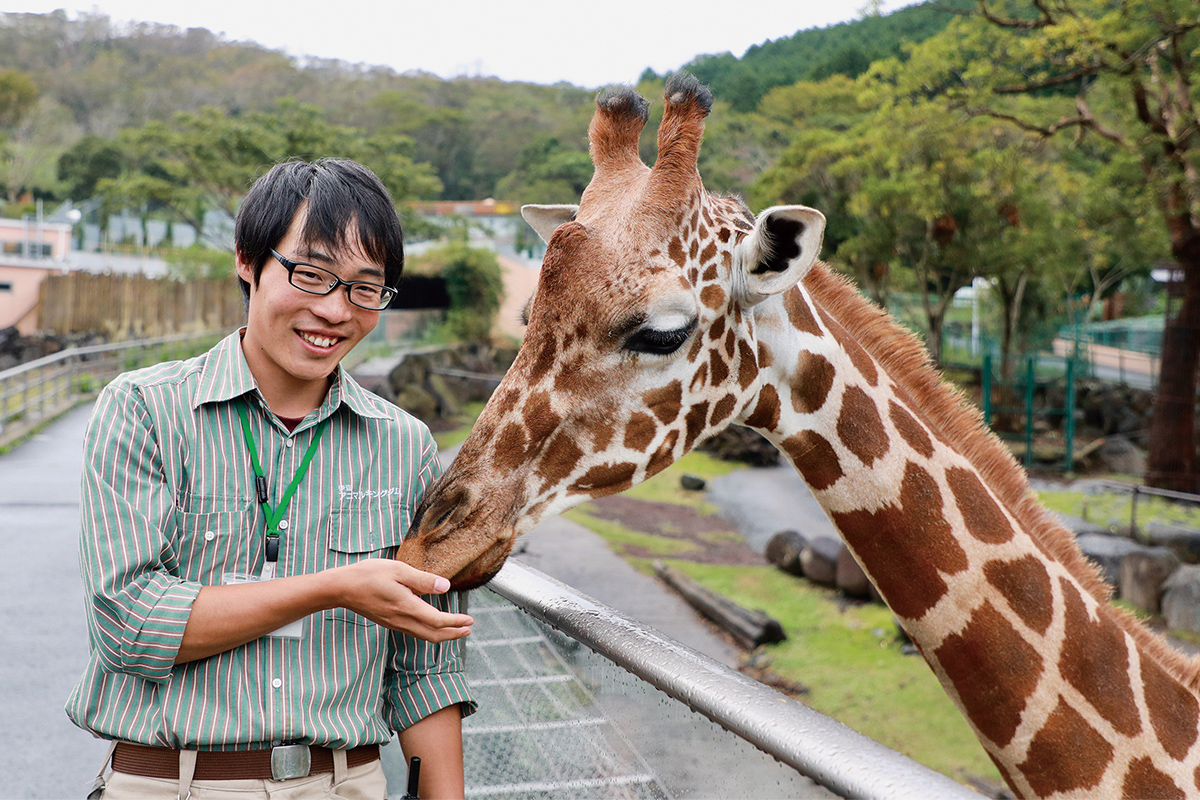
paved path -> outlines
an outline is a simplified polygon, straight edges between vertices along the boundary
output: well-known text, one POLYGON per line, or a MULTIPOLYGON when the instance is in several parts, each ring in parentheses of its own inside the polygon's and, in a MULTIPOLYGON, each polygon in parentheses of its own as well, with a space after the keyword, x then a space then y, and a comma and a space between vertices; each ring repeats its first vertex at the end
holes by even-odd
POLYGON ((91 406, 82 407, 72 412, 0 459, 0 630, 0 721, 0 798, 80 798, 85 795, 106 750, 106 744, 75 727, 64 714, 64 701, 87 663, 87 638, 77 554, 79 488, 82 440, 91 406))

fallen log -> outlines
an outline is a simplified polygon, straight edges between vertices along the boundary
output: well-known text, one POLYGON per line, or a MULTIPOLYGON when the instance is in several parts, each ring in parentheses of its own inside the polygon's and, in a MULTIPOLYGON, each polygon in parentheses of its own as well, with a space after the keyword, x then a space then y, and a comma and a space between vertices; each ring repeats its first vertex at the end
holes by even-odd
POLYGON ((760 645, 786 640, 786 635, 781 624, 760 610, 746 609, 721 595, 704 587, 686 575, 660 561, 656 561, 653 566, 656 575, 702 614, 732 636, 743 648, 752 649, 760 645))

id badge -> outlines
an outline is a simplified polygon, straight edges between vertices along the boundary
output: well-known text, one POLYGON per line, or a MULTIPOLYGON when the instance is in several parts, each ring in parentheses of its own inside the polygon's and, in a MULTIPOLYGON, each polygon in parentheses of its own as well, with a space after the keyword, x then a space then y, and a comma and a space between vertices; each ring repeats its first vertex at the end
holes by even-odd
MULTIPOLYGON (((303 617, 265 635, 272 638, 294 639, 298 640, 303 638, 305 634, 305 622, 308 617, 303 617)), ((226 572, 222 576, 222 585, 234 585, 259 582, 260 580, 269 579, 261 576, 243 573, 226 572)))

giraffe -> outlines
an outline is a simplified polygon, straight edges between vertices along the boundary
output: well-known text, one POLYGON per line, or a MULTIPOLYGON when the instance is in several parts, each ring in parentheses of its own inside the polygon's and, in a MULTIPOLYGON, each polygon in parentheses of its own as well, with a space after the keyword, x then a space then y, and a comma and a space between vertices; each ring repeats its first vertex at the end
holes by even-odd
POLYGON ((740 200, 706 193, 696 163, 712 95, 693 76, 677 75, 668 82, 654 168, 641 162, 636 144, 648 117, 648 102, 628 87, 600 92, 588 136, 595 173, 578 206, 529 206, 522 213, 548 244, 522 348, 453 463, 422 501, 398 557, 447 577, 459 588, 478 587, 498 571, 517 538, 547 516, 645 480, 733 421, 761 431, 796 468, 1017 795, 1024 797, 1188 797, 1200 795, 1200 668, 1112 604, 1096 570, 1033 497, 1025 475, 971 408, 939 378, 918 342, 817 260, 825 223, 818 210, 778 205, 753 216, 740 200))

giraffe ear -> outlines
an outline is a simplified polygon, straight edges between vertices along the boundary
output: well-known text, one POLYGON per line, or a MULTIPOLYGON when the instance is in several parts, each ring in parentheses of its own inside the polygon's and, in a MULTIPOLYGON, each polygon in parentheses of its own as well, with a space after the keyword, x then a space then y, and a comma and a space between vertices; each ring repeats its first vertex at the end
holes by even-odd
POLYGON ((555 229, 562 224, 574 220, 578 209, 577 205, 524 205, 521 209, 522 216, 531 227, 536 231, 543 241, 548 243, 555 229))
POLYGON ((805 276, 818 257, 825 227, 825 218, 819 211, 805 206, 777 206, 766 209, 758 215, 753 232, 739 243, 740 265, 745 274, 746 300, 749 305, 754 305, 767 297, 788 290, 805 276))

